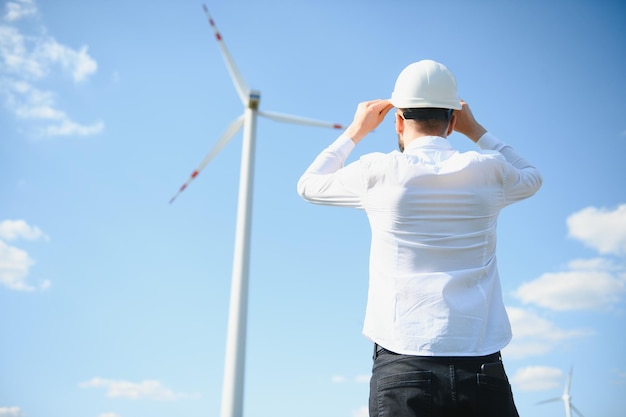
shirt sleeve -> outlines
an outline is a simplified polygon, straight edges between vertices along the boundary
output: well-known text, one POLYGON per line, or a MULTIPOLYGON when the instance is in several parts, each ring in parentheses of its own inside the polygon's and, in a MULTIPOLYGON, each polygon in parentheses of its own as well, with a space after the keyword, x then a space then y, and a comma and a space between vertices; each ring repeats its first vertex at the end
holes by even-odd
POLYGON ((487 131, 476 143, 482 150, 491 150, 499 152, 505 159, 508 163, 505 174, 504 181, 506 204, 510 204, 529 197, 536 193, 542 184, 542 178, 540 173, 537 168, 515 151, 511 146, 504 143, 487 131))
POLYGON ((342 135, 320 153, 298 181, 297 190, 302 198, 312 203, 330 205, 361 208, 361 200, 363 184, 359 160, 347 166, 343 165, 355 146, 354 142, 348 136, 342 135))

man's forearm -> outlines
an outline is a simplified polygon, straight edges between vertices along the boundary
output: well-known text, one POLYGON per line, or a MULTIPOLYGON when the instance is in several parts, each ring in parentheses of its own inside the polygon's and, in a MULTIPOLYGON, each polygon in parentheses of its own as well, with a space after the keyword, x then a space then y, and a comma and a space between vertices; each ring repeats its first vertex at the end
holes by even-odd
POLYGON ((344 133, 340 136, 330 145, 320 153, 306 171, 305 174, 326 174, 335 172, 342 168, 347 158, 355 147, 355 143, 353 142, 352 138, 344 133))

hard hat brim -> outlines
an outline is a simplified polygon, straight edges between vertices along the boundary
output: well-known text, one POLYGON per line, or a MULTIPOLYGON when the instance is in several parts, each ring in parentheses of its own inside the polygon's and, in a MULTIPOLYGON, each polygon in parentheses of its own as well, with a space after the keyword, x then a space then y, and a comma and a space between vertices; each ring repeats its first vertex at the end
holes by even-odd
POLYGON ((392 94, 390 101, 393 106, 397 108, 441 108, 448 109, 461 110, 462 106, 460 100, 461 99, 437 100, 439 101, 427 100, 422 100, 414 98, 412 99, 401 98, 397 98, 392 94))

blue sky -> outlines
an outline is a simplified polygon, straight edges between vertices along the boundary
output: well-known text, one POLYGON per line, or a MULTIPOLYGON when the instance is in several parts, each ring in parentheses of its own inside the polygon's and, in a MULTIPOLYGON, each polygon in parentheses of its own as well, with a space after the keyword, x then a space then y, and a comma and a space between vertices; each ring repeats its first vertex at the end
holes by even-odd
MULTIPOLYGON (((237 202, 241 135, 236 136, 172 205, 167 203, 242 108, 199 2, 157 0, 92 2, 15 0, 2 2, 0 30, 0 417, 73 417, 206 416, 219 414, 237 202)), ((562 403, 535 404, 561 395, 569 369, 573 367, 572 401, 585 416, 621 417, 625 408, 626 369, 624 329, 626 314, 626 169, 622 159, 626 151, 626 9, 620 1, 476 1, 214 1, 207 3, 246 82, 262 93, 260 108, 348 124, 359 101, 389 97, 397 74, 410 62, 428 58, 444 62, 456 75, 460 92, 482 124, 538 166, 545 180, 537 196, 504 210, 499 221, 499 262, 505 301, 513 323, 514 339, 503 353, 520 413, 540 417, 564 415, 562 403)), ((253 222, 245 402, 245 416, 365 417, 372 345, 360 334, 366 298, 369 232, 365 216, 360 211, 308 205, 294 192, 297 179, 319 151, 336 137, 337 131, 258 120, 253 222)), ((351 159, 370 151, 391 151, 397 146, 391 117, 357 147, 351 159)), ((456 134, 449 139, 459 150, 474 149, 468 140, 456 134)))

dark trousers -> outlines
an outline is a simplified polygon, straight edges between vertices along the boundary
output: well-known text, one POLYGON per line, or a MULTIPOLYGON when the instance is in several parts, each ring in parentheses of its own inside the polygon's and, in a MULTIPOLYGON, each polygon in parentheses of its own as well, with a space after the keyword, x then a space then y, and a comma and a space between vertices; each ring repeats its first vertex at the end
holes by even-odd
POLYGON ((431 357, 402 355, 393 353, 375 346, 373 370, 370 385, 370 396, 369 403, 370 417, 519 417, 513 398, 511 389, 499 353, 478 357, 431 357))

